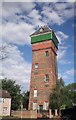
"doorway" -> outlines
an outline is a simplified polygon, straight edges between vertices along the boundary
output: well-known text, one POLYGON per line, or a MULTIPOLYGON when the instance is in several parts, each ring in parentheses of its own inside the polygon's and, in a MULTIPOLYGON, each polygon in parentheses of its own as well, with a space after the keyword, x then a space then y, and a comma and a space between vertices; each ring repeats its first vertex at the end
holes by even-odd
POLYGON ((39 112, 42 113, 43 111, 43 105, 39 105, 39 112))

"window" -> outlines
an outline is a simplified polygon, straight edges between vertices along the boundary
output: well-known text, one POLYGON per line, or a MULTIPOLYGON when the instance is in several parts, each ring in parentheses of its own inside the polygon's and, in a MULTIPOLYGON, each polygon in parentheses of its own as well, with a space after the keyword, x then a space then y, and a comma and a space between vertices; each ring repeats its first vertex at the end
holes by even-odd
POLYGON ((33 110, 37 110, 37 102, 34 102, 33 105, 33 110))
POLYGON ((48 102, 44 102, 44 110, 48 110, 49 108, 49 103, 48 102))
POLYGON ((45 56, 49 56, 49 51, 45 51, 45 56))
POLYGON ((38 69, 38 63, 35 63, 35 69, 38 69))
POLYGON ((3 104, 5 102, 4 98, 3 100, 3 104))
POLYGON ((49 80, 49 75, 47 73, 45 76, 45 82, 48 82, 49 80))
POLYGON ((37 97, 37 90, 34 90, 34 97, 37 97))
POLYGON ((8 113, 8 108, 7 107, 3 107, 3 113, 6 113, 4 114, 8 113))
POLYGON ((3 98, 0 98, 0 103, 2 103, 3 102, 3 98))

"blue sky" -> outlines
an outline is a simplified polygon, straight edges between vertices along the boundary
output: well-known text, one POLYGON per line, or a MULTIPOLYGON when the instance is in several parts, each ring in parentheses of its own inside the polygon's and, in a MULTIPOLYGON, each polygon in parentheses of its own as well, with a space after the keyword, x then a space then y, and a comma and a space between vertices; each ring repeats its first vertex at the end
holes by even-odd
MULTIPOLYGON (((2 26, 3 24, 2 33, 2 44, 6 46, 6 52, 8 52, 9 56, 8 58, 0 63, 0 67, 2 63, 2 71, 3 73, 1 77, 5 77, 16 80, 17 83, 21 85, 22 89, 23 90, 27 90, 29 89, 31 73, 32 56, 32 52, 30 34, 32 34, 38 27, 39 26, 47 25, 55 31, 59 41, 59 48, 57 53, 58 69, 58 73, 59 79, 61 76, 64 80, 66 85, 70 83, 74 82, 74 3, 72 2, 53 2, 28 2, 5 2, 5 0, 2 4, 2 26)), ((1 29, 1 25, 0 27, 1 29)), ((1 74, 1 70, 0 72, 1 74)))

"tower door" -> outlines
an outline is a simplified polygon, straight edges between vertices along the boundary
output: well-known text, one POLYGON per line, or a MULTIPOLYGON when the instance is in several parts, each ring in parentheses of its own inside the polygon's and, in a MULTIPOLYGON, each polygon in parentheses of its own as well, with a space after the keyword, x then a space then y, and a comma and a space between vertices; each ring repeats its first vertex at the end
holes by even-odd
POLYGON ((43 111, 43 105, 39 105, 39 112, 42 113, 43 111))

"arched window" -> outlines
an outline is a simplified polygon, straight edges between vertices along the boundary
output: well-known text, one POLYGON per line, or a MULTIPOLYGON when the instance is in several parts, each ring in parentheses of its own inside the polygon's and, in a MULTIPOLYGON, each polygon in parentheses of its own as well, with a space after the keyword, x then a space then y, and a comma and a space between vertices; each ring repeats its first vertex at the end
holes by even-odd
POLYGON ((38 69, 39 66, 38 63, 35 63, 35 69, 38 69))
POLYGON ((49 56, 49 51, 45 51, 45 56, 49 56))
POLYGON ((47 73, 45 76, 45 82, 49 82, 49 75, 47 73))

